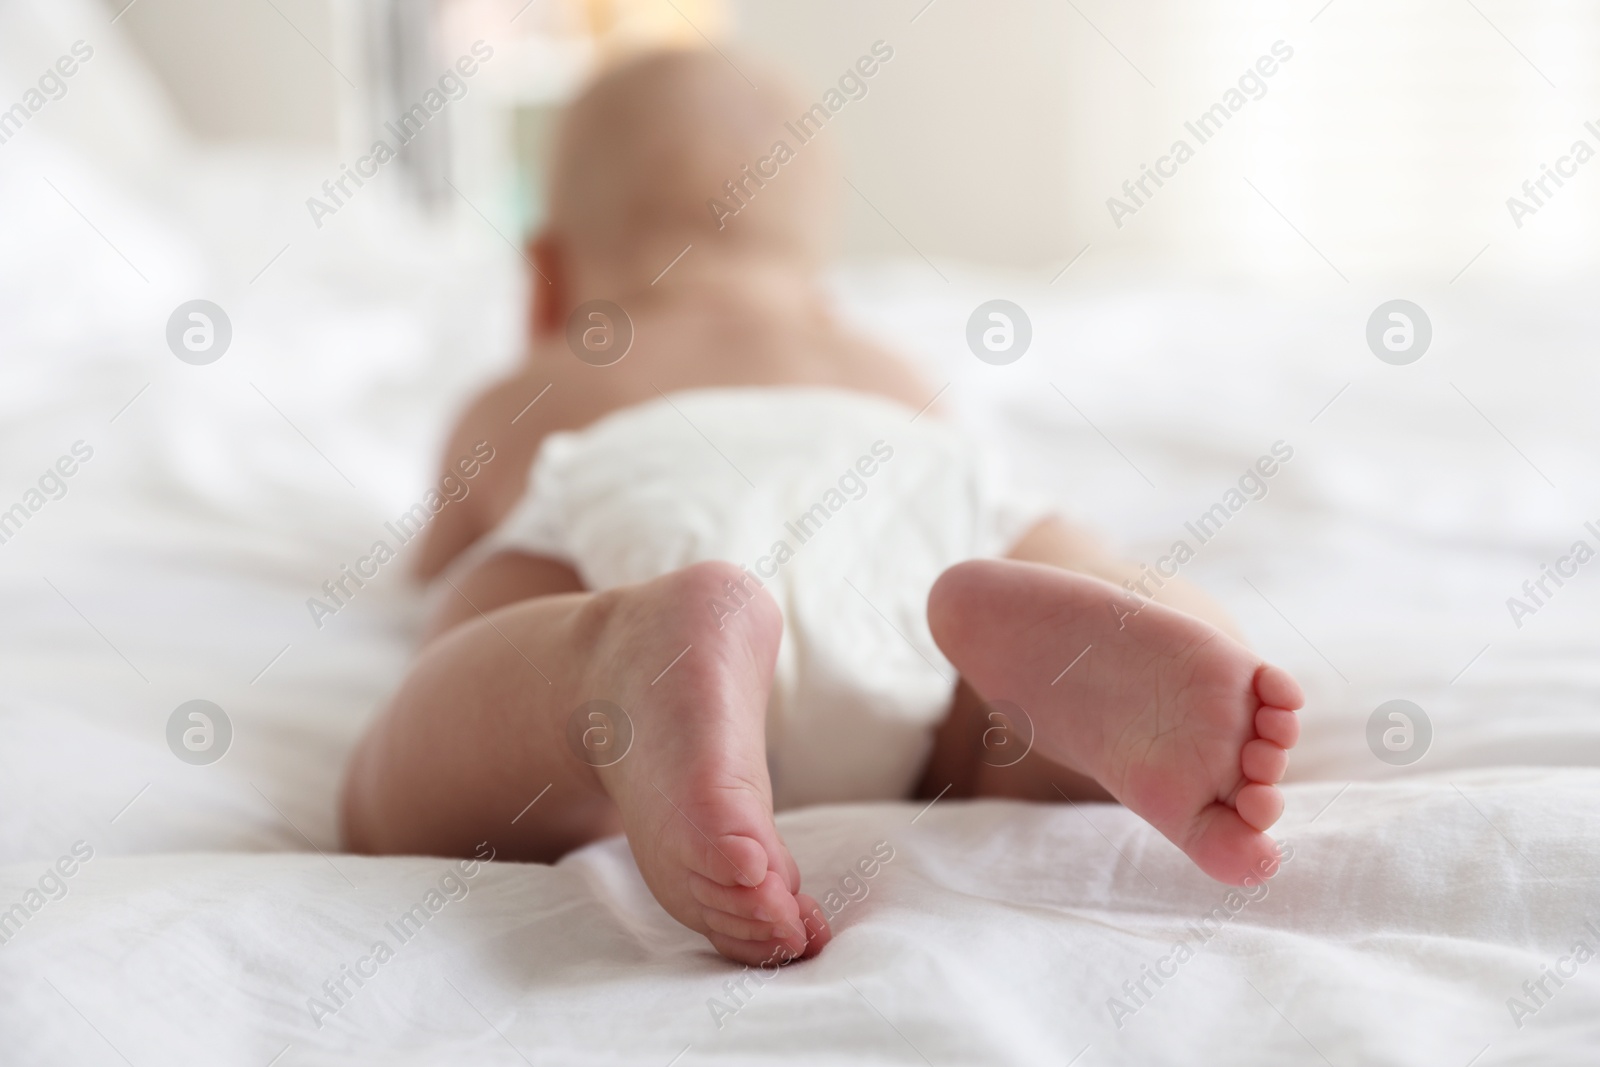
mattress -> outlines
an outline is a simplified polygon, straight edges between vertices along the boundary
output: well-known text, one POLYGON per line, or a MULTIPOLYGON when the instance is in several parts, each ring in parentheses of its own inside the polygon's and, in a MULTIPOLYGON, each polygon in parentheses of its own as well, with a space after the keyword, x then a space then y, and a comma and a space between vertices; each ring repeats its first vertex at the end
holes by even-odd
POLYGON ((446 421, 471 390, 515 358, 522 311, 518 260, 470 211, 453 222, 415 217, 377 192, 320 231, 307 230, 295 191, 315 187, 312 165, 257 153, 185 154, 160 186, 120 177, 38 128, 0 171, 9 229, 0 260, 0 511, 22 504, 0 551, 0 1064, 969 1064, 1488 1064, 1593 1062, 1600 1024, 1600 569, 1571 562, 1599 518, 1593 280, 1534 287, 1452 285, 1268 290, 1116 278, 1085 261, 1062 279, 909 263, 839 271, 833 285, 843 315, 916 359, 948 412, 993 439, 1036 486, 1152 567, 1221 501, 1227 513, 1182 569, 1234 612, 1256 647, 1304 680, 1309 698, 1277 834, 1290 856, 1278 878, 1242 893, 1208 881, 1152 829, 1116 806, 951 801, 808 808, 779 817, 807 886, 834 914, 835 940, 821 956, 766 977, 725 962, 653 904, 621 839, 599 841, 552 866, 342 854, 335 826, 336 783, 353 740, 401 679, 427 603, 396 560, 329 618, 306 605, 427 489, 446 421), (1380 362, 1364 342, 1372 309, 1399 295, 1426 307, 1435 331, 1427 357, 1406 367, 1380 362), (975 358, 964 342, 968 314, 998 295, 1028 310, 1034 341, 1023 359, 1001 367, 975 358), (216 302, 233 326, 229 351, 205 366, 176 359, 165 336, 172 311, 195 298, 216 302), (1248 468, 1280 441, 1294 450, 1260 495, 1227 507, 1248 468), (1396 699, 1408 701, 1408 746, 1384 746, 1396 699))

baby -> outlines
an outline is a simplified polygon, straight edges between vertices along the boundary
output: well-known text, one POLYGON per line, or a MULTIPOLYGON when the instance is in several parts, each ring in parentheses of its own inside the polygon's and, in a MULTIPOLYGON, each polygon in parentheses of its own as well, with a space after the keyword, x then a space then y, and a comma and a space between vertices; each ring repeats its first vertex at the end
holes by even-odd
POLYGON ((567 110, 556 139, 547 226, 531 246, 532 334, 525 364, 470 405, 448 445, 444 467, 493 447, 469 495, 436 518, 419 557, 420 576, 444 579, 425 644, 399 691, 356 748, 343 789, 343 830, 351 849, 467 856, 487 839, 501 857, 546 862, 604 836, 624 832, 646 883, 665 910, 736 962, 786 961, 819 952, 832 934, 775 827, 774 810, 810 803, 992 795, 1045 802, 1113 798, 1147 820, 1213 878, 1236 884, 1276 871, 1272 826, 1303 695, 1293 679, 1245 648, 1223 613, 1196 591, 1170 581, 1147 600, 1130 580, 1139 574, 1025 494, 1010 491, 974 442, 928 407, 935 391, 895 357, 835 322, 819 282, 838 182, 824 137, 799 140, 786 123, 811 112, 766 72, 757 91, 719 53, 679 51, 639 57, 604 74, 567 110))

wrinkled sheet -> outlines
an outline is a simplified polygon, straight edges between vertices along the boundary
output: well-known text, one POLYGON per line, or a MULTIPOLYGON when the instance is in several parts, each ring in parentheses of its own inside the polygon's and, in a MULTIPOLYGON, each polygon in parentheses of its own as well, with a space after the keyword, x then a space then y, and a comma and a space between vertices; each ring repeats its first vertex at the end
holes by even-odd
POLYGON ((394 562, 319 629, 305 603, 427 490, 445 421, 476 384, 515 357, 521 311, 516 257, 469 212, 455 226, 413 218, 377 195, 311 232, 299 202, 322 175, 303 163, 245 153, 181 156, 164 186, 128 182, 48 136, 42 119, 0 166, 8 232, 0 254, 0 509, 16 503, 80 440, 94 453, 0 548, 0 909, 26 905, 0 945, 0 1063, 563 1063, 1193 1063, 1585 1063, 1600 1037, 1600 964, 1575 962, 1575 945, 1600 946, 1600 573, 1586 566, 1516 624, 1505 603, 1600 520, 1591 467, 1600 447, 1593 282, 1542 290, 1446 288, 1409 294, 1434 317, 1434 350, 1410 368, 1381 365, 1362 344, 1366 315, 1392 293, 1355 285, 1316 292, 1248 292, 1102 279, 1084 266, 1062 281, 949 268, 943 283, 921 263, 838 274, 842 313, 919 360, 942 406, 1003 448, 1043 491, 1152 564, 1277 441, 1295 455, 1182 569, 1233 611, 1257 647, 1304 679, 1310 697, 1279 834, 1295 851, 1280 877, 1240 907, 1122 809, 952 802, 816 808, 781 818, 810 890, 839 892, 838 937, 826 954, 755 986, 652 904, 620 840, 600 842, 552 867, 494 863, 456 881, 446 860, 340 855, 333 800, 348 746, 401 677, 425 602, 394 562), (1034 348, 1008 368, 975 361, 962 340, 967 314, 999 292, 1030 310, 1034 348), (234 347, 209 367, 179 363, 163 341, 171 309, 200 295, 228 309, 234 347), (194 698, 225 708, 235 737, 220 763, 189 766, 167 749, 167 717, 194 698), (1368 750, 1368 716, 1397 697, 1424 708, 1434 736, 1421 762, 1394 768, 1368 750), (310 1002, 383 938, 394 953, 330 1015, 310 1002), (446 902, 403 944, 387 926, 444 884, 446 902), (870 881, 844 879, 880 841, 895 852, 870 881))

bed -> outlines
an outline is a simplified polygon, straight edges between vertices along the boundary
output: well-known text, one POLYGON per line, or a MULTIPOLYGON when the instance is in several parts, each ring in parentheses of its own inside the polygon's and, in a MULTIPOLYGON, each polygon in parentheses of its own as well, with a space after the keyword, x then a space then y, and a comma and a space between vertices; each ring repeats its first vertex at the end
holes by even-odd
MULTIPOLYGON (((349 746, 401 677, 427 601, 391 564, 332 618, 315 619, 305 603, 426 488, 446 419, 475 386, 515 357, 522 311, 517 257, 472 211, 450 224, 414 218, 379 194, 313 231, 300 204, 322 175, 292 156, 199 152, 138 92, 100 99, 87 81, 57 104, 119 115, 120 139, 95 135, 82 115, 29 127, 0 160, 8 233, 0 254, 0 506, 23 505, 0 550, 0 1063, 19 1064, 941 1064, 1293 1063, 1458 1065, 1592 1063, 1600 1043, 1600 647, 1600 564, 1525 592, 1600 524, 1592 467, 1600 448, 1593 279, 1534 286, 1236 288, 1129 279, 1087 258, 1059 279, 907 262, 838 271, 840 312, 915 357, 953 415, 999 443, 1032 481, 1152 564, 1276 442, 1294 450, 1263 496, 1239 507, 1183 568, 1233 610, 1256 646, 1304 680, 1310 696, 1277 835, 1290 849, 1280 876, 1243 894, 1204 879, 1159 835, 1116 806, 940 801, 813 808, 780 816, 810 892, 831 895, 836 939, 821 957, 766 976, 729 965, 652 903, 620 839, 598 842, 553 866, 342 854, 335 821, 335 789, 349 746), (1427 307, 1436 335, 1425 359, 1403 368, 1376 360, 1363 339, 1371 309, 1400 294, 1427 307), (962 339, 969 310, 1000 294, 1029 310, 1033 347, 1008 367, 975 361, 962 339), (224 307, 234 335, 224 357, 202 366, 175 359, 164 334, 172 310, 200 297, 224 307), (198 699, 224 711, 222 758, 186 761, 174 711, 198 699), (1411 701, 1411 751, 1383 747, 1392 700, 1411 701)), ((128 56, 106 43, 95 60, 138 81, 128 56)))

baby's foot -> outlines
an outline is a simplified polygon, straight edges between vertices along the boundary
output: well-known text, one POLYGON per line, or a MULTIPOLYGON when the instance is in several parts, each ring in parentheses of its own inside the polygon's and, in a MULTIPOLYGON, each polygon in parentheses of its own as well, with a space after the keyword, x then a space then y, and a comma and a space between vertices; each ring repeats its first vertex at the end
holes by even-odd
POLYGON ((598 595, 581 625, 594 627, 579 640, 595 650, 589 692, 622 705, 631 720, 634 738, 626 756, 596 773, 618 808, 630 847, 651 893, 675 919, 706 936, 720 953, 741 963, 777 965, 820 950, 831 935, 813 899, 799 893, 799 870, 776 832, 765 750, 765 713, 783 623, 779 611, 768 595, 749 586, 747 606, 732 615, 712 611, 712 604, 728 604, 727 582, 747 581, 736 566, 704 562, 641 585, 598 595))
POLYGON ((1037 753, 1093 778, 1182 849, 1208 876, 1234 884, 1272 874, 1278 865, 1275 845, 1264 832, 1280 817, 1284 803, 1277 787, 1297 735, 1302 693, 1295 681, 1207 623, 1082 574, 1036 564, 988 560, 964 563, 945 571, 930 594, 929 619, 936 642, 969 683, 992 700, 1009 699, 1031 715, 1037 753))

